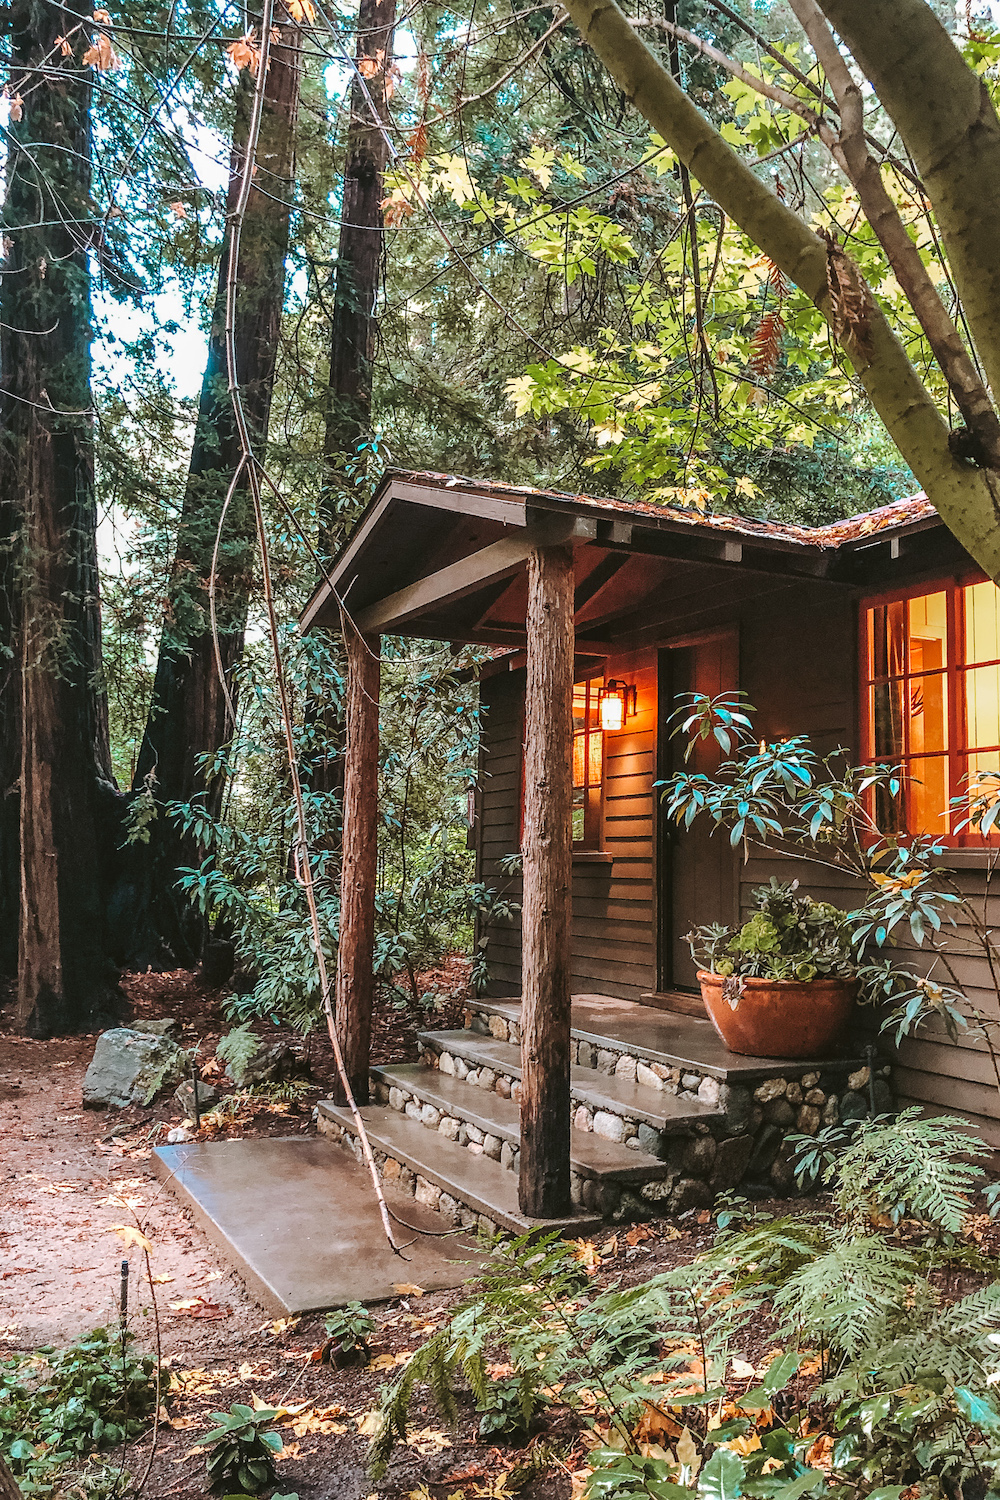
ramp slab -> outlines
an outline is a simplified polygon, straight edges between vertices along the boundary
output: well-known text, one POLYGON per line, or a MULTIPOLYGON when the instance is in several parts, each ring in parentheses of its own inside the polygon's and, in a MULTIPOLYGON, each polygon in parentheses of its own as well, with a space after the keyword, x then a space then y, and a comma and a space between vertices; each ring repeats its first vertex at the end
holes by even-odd
MULTIPOLYGON (((455 1287, 475 1274, 485 1258, 474 1237, 461 1232, 441 1239, 419 1236, 404 1252, 406 1260, 393 1254, 386 1240, 368 1172, 347 1151, 323 1139, 294 1137, 202 1142, 156 1148, 150 1162, 155 1175, 189 1208, 195 1221, 238 1272, 265 1310, 281 1316, 340 1306, 354 1299, 369 1304, 394 1297, 393 1283, 414 1282, 428 1291, 455 1287)), ((386 1189, 387 1204, 408 1224, 438 1232, 452 1228, 450 1222, 406 1196, 386 1189)), ((394 1223, 395 1238, 402 1245, 415 1238, 412 1232, 394 1223)))

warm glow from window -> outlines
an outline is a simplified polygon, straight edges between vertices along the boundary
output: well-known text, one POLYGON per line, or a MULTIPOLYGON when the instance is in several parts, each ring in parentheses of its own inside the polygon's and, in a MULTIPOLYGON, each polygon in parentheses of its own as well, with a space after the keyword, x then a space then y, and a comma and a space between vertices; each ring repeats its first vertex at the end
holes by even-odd
POLYGON ((574 685, 573 700, 572 795, 573 840, 575 845, 597 849, 600 839, 601 811, 601 791, 603 776, 603 738, 599 706, 602 683, 596 679, 589 679, 574 685))
MULTIPOLYGON (((951 584, 928 593, 873 606, 867 610, 866 757, 904 766, 906 785, 901 799, 884 795, 876 814, 884 832, 908 832, 951 836, 962 815, 951 806, 956 798, 983 792, 1000 772, 1000 593, 992 582, 963 585, 951 584)), ((980 842, 972 831, 959 835, 961 841, 980 842)))

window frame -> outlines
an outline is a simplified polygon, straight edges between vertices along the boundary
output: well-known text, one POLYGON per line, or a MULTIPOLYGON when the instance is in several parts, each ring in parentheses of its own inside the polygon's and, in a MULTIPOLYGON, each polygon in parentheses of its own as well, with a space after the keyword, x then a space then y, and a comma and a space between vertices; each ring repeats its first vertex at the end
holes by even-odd
MULTIPOLYGON (((606 667, 574 679, 574 693, 582 684, 588 688, 587 708, 593 707, 597 729, 587 727, 579 733, 572 731, 570 751, 571 789, 571 828, 573 815, 572 801, 576 788, 573 782, 573 762, 575 755, 575 743, 578 738, 587 739, 594 733, 601 735, 601 775, 596 787, 596 797, 592 800, 586 796, 592 785, 587 779, 584 788, 584 833, 582 839, 572 839, 572 849, 574 853, 601 851, 602 845, 604 814, 606 735, 600 724, 600 696, 607 679, 606 667)), ((589 773, 589 745, 584 752, 584 761, 589 773)))
MULTIPOLYGON (((947 748, 945 752, 920 752, 900 758, 908 768, 921 760, 944 759, 948 767, 949 800, 961 790, 971 754, 1000 753, 1000 737, 995 745, 970 747, 966 742, 968 698, 963 684, 971 670, 1000 664, 1000 658, 970 664, 966 658, 966 623, 961 591, 977 584, 993 582, 980 568, 930 578, 892 589, 862 595, 858 618, 858 682, 860 704, 859 723, 862 762, 876 764, 872 711, 873 663, 869 654, 869 612, 879 607, 944 592, 946 599, 947 650, 942 674, 945 682, 945 720, 947 728, 947 748)), ((995 851, 997 840, 968 829, 958 832, 950 830, 932 835, 950 850, 995 851)), ((914 830, 906 826, 902 836, 913 836, 914 830)))

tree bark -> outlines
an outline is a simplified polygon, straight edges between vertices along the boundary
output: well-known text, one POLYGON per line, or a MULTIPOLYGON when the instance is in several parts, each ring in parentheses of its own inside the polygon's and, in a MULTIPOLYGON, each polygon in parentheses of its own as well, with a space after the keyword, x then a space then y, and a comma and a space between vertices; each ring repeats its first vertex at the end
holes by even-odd
POLYGON ((345 643, 347 663, 346 719, 347 741, 341 880, 340 926, 337 959, 335 1010, 336 1030, 352 1092, 357 1103, 368 1103, 370 1046, 374 986, 373 963, 378 837, 378 802, 380 637, 364 637, 345 621, 345 643))
MULTIPOLYGON (((232 733, 210 625, 209 588, 213 552, 225 498, 241 456, 228 387, 225 335, 226 276, 229 258, 229 233, 224 242, 197 424, 182 508, 152 696, 133 786, 137 794, 149 786, 159 802, 193 803, 217 817, 224 789, 224 772, 202 770, 201 757, 217 755, 232 733)), ((286 256, 295 173, 295 142, 300 86, 302 33, 285 14, 278 28, 280 39, 272 44, 254 178, 244 219, 237 267, 236 364, 244 405, 259 454, 266 441, 284 297, 286 256)), ((204 937, 204 921, 175 889, 177 866, 197 864, 201 851, 159 816, 149 845, 126 850, 116 939, 124 961, 136 966, 170 961, 191 962, 199 957, 204 937)), ((231 498, 220 545, 215 590, 219 653, 231 696, 235 700, 234 670, 242 654, 256 549, 254 517, 246 483, 240 483, 231 498)), ((228 210, 233 211, 241 177, 254 79, 242 73, 231 155, 228 210)))
MULTIPOLYGON (((653 125, 714 200, 815 304, 826 317, 830 314, 824 246, 810 228, 745 164, 685 94, 637 34, 615 0, 565 0, 570 15, 634 107, 653 125)), ((870 311, 870 356, 849 343, 844 345, 870 401, 898 448, 952 532, 993 579, 1000 576, 1000 483, 993 473, 974 469, 952 456, 945 421, 874 299, 870 311)))
POLYGON ((962 307, 994 395, 1000 392, 1000 220, 1000 123, 990 97, 988 85, 973 72, 925 0, 820 0, 822 10, 850 49, 897 128, 914 161, 933 209, 953 272, 962 307))
POLYGON ((16 1480, 1 1456, 0 1457, 0 1500, 23 1500, 22 1492, 16 1480))
POLYGON ((554 546, 535 549, 528 562, 527 679, 525 716, 522 935, 522 1006, 519 1201, 522 1212, 536 1218, 555 1218, 570 1212, 570 949, 572 846, 571 783, 572 697, 574 666, 574 572, 572 547, 554 546))
MULTIPOLYGON (((11 94, 23 96, 23 118, 8 127, 16 144, 9 158, 4 231, 10 243, 0 290, 0 409, 3 529, 18 545, 5 566, 4 634, 16 637, 17 658, 6 666, 4 713, 20 695, 19 790, 4 786, 4 803, 19 801, 18 1028, 35 1036, 92 1028, 117 1016, 122 999, 107 953, 104 898, 118 795, 111 771, 106 694, 103 689, 90 383, 92 335, 88 257, 94 216, 90 193, 90 87, 87 75, 72 58, 57 81, 51 75, 55 39, 74 26, 71 16, 56 4, 17 0, 9 15, 11 94)), ((4 861, 9 869, 11 818, 4 815, 4 861)), ((11 772, 10 726, 4 726, 6 774, 11 772)))
POLYGON ((375 304, 380 284, 384 229, 382 207, 383 179, 389 155, 386 136, 373 116, 373 106, 383 127, 388 123, 388 96, 397 0, 360 0, 357 23, 356 62, 365 84, 355 74, 350 93, 350 113, 342 196, 341 219, 332 313, 328 401, 323 451, 331 472, 331 487, 323 511, 324 545, 329 553, 336 548, 341 511, 336 501, 354 487, 341 478, 338 497, 336 476, 342 476, 345 460, 353 458, 370 425, 373 353, 376 329, 375 304))

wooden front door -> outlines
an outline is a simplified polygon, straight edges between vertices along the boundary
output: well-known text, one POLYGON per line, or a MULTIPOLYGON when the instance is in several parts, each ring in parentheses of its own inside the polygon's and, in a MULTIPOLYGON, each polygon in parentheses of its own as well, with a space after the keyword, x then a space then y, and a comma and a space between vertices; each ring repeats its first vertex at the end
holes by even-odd
MULTIPOLYGON (((737 910, 736 858, 725 831, 710 832, 710 823, 698 821, 686 832, 667 822, 661 805, 658 816, 658 990, 697 990, 696 972, 684 935, 694 926, 714 922, 731 923, 737 910)), ((670 739, 670 717, 680 695, 698 691, 712 696, 735 690, 738 680, 738 640, 734 630, 660 651, 659 668, 657 755, 659 779, 681 769, 713 775, 723 757, 715 741, 699 741, 685 765, 681 737, 670 739)))

